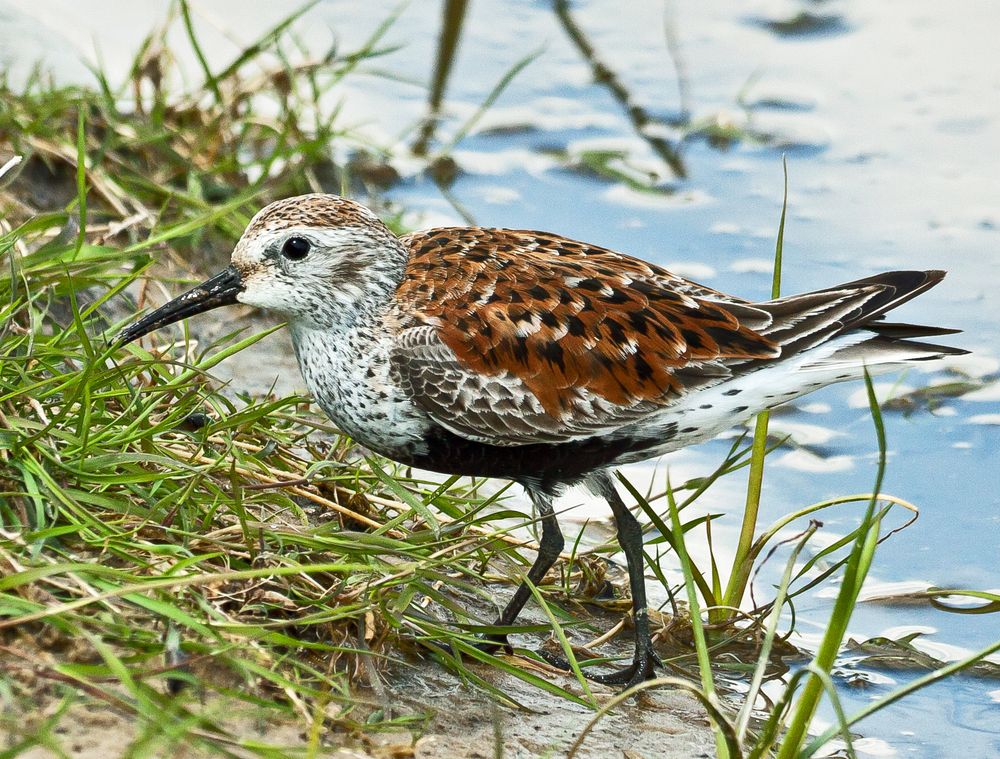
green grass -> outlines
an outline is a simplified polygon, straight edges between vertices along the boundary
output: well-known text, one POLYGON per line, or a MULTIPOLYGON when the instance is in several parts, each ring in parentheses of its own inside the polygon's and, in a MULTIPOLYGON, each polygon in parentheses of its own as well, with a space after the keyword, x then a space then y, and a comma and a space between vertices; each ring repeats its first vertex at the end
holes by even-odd
MULTIPOLYGON (((449 482, 446 487, 412 478, 384 461, 351 458, 348 443, 331 437, 301 397, 244 401, 220 395, 206 370, 235 350, 251 346, 264 332, 190 357, 155 356, 136 346, 111 357, 100 336, 113 327, 100 318, 101 305, 121 291, 120 252, 72 242, 17 258, 11 254, 15 240, 33 242, 54 228, 36 223, 26 239, 20 229, 0 242, 10 268, 0 284, 6 326, 0 360, 0 539, 0 634, 10 667, 33 667, 45 657, 33 640, 89 641, 85 663, 63 662, 51 668, 61 681, 162 726, 165 735, 194 719, 192 710, 205 692, 236 698, 286 717, 310 718, 319 702, 338 705, 337 725, 370 727, 371 706, 354 694, 351 674, 362 659, 377 670, 409 650, 424 648, 461 676, 483 683, 464 660, 448 655, 450 646, 468 651, 475 633, 488 629, 494 610, 478 577, 490 559, 506 552, 516 564, 515 539, 495 525, 502 519, 531 523, 531 516, 495 506, 497 497, 478 494, 478 482, 449 482), (102 290, 90 307, 74 307, 67 322, 59 306, 88 287, 102 290), (170 698, 166 685, 177 671, 198 685, 170 698), (164 656, 178 649, 185 664, 174 668, 164 656), (234 677, 239 687, 219 684, 234 677)), ((479 657, 570 700, 580 697, 503 660, 476 652, 479 657)), ((209 741, 218 727, 195 720, 209 741)), ((14 698, 32 699, 30 688, 21 693, 15 676, 14 698)))
MULTIPOLYGON (((530 650, 515 658, 492 656, 474 648, 475 635, 493 630, 495 582, 515 583, 530 561, 532 516, 483 482, 456 478, 434 483, 352 448, 303 398, 243 398, 211 377, 212 367, 268 334, 231 334, 208 346, 181 343, 161 354, 135 346, 111 353, 104 341, 131 311, 130 301, 152 278, 152 261, 191 262, 213 252, 221 260, 254 210, 270 199, 315 190, 364 194, 371 186, 356 167, 386 155, 339 124, 336 109, 324 110, 324 91, 380 55, 383 26, 362 49, 305 65, 287 57, 289 19, 216 72, 208 67, 186 4, 180 4, 180 19, 202 64, 203 82, 188 93, 170 89, 170 55, 146 42, 127 82, 116 88, 99 74, 99 88, 54 88, 38 78, 25 93, 0 86, 0 150, 27 157, 0 179, 0 679, 1 727, 15 738, 2 756, 15 756, 37 744, 59 753, 59 727, 75 703, 102 704, 136 725, 132 755, 167 754, 183 744, 214 755, 286 756, 284 748, 251 737, 236 718, 291 726, 308 737, 293 751, 314 756, 322 742, 400 726, 421 733, 431 716, 417 708, 388 713, 377 695, 381 672, 404 671, 422 656, 507 704, 512 698, 489 677, 490 666, 556 697, 595 709, 592 727, 626 700, 589 689, 581 671, 605 660, 580 644, 603 633, 577 606, 603 587, 604 557, 618 552, 614 541, 592 547, 577 539, 555 576, 533 590, 547 623, 521 625, 514 632, 553 635, 577 677, 553 675, 530 650), (280 107, 257 111, 263 99, 280 107)), ((891 510, 913 506, 879 492, 886 453, 880 408, 872 403, 880 459, 874 494, 849 495, 805 506, 762 528, 757 517, 766 454, 779 446, 759 423, 751 445, 739 438, 715 471, 652 496, 621 480, 647 519, 646 559, 670 600, 672 617, 652 612, 671 648, 667 666, 684 677, 661 678, 636 689, 667 686, 691 691, 713 720, 719 757, 808 756, 872 712, 944 676, 968 670, 998 646, 936 670, 811 739, 806 732, 821 697, 837 701, 830 674, 891 510), (840 593, 822 644, 764 716, 757 712, 762 681, 787 652, 788 610, 796 598, 830 578, 840 578, 840 593), (690 516, 689 510, 718 479, 752 471, 739 548, 731 566, 693 564, 687 545, 710 538, 717 514, 690 516), (823 512, 860 506, 859 523, 834 544, 806 553, 823 512), (789 556, 773 595, 750 610, 744 593, 760 567, 781 549, 789 556), (719 682, 741 671, 751 690, 742 702, 719 682), (680 564, 686 587, 671 587, 666 572, 680 564), (780 537, 796 523, 802 530, 790 543, 780 537)), ((934 589, 928 602, 956 594, 980 599, 979 613, 997 612, 1000 599, 983 591, 934 589)), ((530 61, 524 59, 501 80, 491 99, 530 61)))
MULTIPOLYGON (((0 81, 0 141, 10 152, 27 157, 19 175, 0 192, 0 207, 9 221, 22 221, 52 207, 65 207, 88 219, 88 232, 118 244, 145 241, 149 230, 175 228, 189 221, 188 233, 172 237, 172 250, 185 259, 207 248, 222 254, 245 227, 246 215, 232 212, 235 207, 248 212, 275 198, 320 191, 365 193, 376 181, 384 151, 341 122, 339 105, 323 96, 345 78, 362 71, 391 49, 380 43, 392 20, 388 19, 359 50, 332 51, 318 59, 303 59, 288 28, 308 5, 266 33, 215 74, 205 69, 205 82, 189 90, 180 89, 173 56, 157 42, 163 31, 154 31, 140 47, 126 81, 114 85, 100 70, 95 72, 100 87, 57 87, 38 74, 21 92, 0 81), (84 181, 88 193, 79 192, 84 181)), ((200 52, 193 26, 185 24, 191 45, 200 52)), ((180 4, 185 22, 190 21, 185 2, 180 4)))

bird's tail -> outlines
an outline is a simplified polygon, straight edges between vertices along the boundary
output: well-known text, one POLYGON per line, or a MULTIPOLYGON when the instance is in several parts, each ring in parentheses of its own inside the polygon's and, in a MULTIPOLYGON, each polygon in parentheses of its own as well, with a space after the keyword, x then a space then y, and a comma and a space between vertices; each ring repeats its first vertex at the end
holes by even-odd
POLYGON ((760 332, 780 345, 782 360, 816 349, 813 360, 803 362, 802 369, 829 369, 884 365, 888 368, 899 364, 965 354, 965 350, 937 344, 921 342, 917 338, 942 336, 959 332, 951 329, 882 321, 886 313, 938 284, 946 274, 942 271, 899 271, 889 272, 812 292, 753 305, 771 314, 772 322, 760 332))

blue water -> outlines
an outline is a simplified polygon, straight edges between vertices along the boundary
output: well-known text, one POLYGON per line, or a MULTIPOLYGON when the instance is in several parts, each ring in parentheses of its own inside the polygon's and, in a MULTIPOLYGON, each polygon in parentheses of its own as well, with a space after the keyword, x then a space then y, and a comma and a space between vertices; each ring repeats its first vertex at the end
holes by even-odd
MULTIPOLYGON (((631 253, 748 298, 765 298, 783 192, 782 156, 787 156, 789 185, 783 292, 808 290, 894 268, 946 268, 950 274, 942 285, 899 311, 899 319, 953 326, 965 332, 947 340, 974 351, 974 359, 932 373, 885 379, 914 387, 969 375, 986 388, 967 398, 944 399, 936 409, 885 413, 890 455, 884 491, 920 505, 919 521, 880 547, 869 583, 874 595, 900 584, 1000 588, 1000 394, 997 389, 1000 308, 1000 78, 994 34, 1000 27, 1000 3, 973 0, 947 7, 930 0, 887 0, 874 4, 839 2, 574 2, 572 15, 607 64, 658 124, 655 133, 679 140, 668 122, 681 111, 675 68, 665 42, 665 18, 672 24, 688 80, 689 104, 695 123, 734 124, 765 138, 739 140, 722 150, 695 136, 682 147, 688 178, 672 177, 568 39, 547 2, 480 0, 470 5, 439 132, 445 144, 515 62, 537 53, 454 153, 461 171, 448 193, 480 224, 550 230, 631 253), (624 172, 658 175, 649 194, 572 169, 571 157, 596 149, 622 150, 624 172), (798 34, 776 32, 774 23, 803 11, 821 15, 814 27, 798 34)), ((806 453, 780 450, 766 474, 762 524, 823 498, 870 490, 874 479, 876 445, 870 417, 853 385, 826 388, 777 420, 813 426, 823 439, 806 453)), ((938 684, 862 723, 866 755, 1000 756, 1000 683, 963 677, 938 684)), ((330 95, 344 104, 342 122, 399 151, 424 113, 440 18, 438 3, 410 3, 384 41, 401 49, 366 66, 330 95)), ((997 616, 959 616, 912 604, 861 603, 850 625, 854 639, 924 631, 917 644, 946 659, 981 648, 998 639, 997 616)), ((98 39, 107 66, 121 70, 165 2, 97 3, 116 12, 121 23, 108 25, 74 11, 75 3, 37 0, 29 10, 69 39, 98 39)), ((330 0, 315 7, 295 30, 312 50, 323 50, 336 38, 344 50, 360 44, 397 4, 330 0)), ((413 226, 462 223, 462 216, 415 161, 399 160, 403 182, 391 192, 413 226)), ((714 441, 628 473, 634 480, 677 481, 712 470, 729 446, 728 441, 714 441)), ((237 38, 247 42, 286 11, 276 5, 225 1, 210 5, 237 38)), ((734 477, 708 493, 699 508, 728 513, 714 534, 723 549, 736 533, 742 500, 741 483, 734 477)), ((828 584, 797 603, 804 643, 821 630, 832 603, 828 584)), ((847 509, 824 514, 828 535, 844 535, 859 512, 847 509)), ((840 689, 849 712, 890 689, 880 684, 869 690, 840 689)), ((220 64, 234 51, 224 36, 205 33, 203 45, 220 64)), ((69 77, 87 75, 70 67, 63 49, 57 62, 69 77)), ((593 503, 583 502, 578 517, 601 513, 593 503)), ((883 672, 899 685, 911 675, 883 672)))

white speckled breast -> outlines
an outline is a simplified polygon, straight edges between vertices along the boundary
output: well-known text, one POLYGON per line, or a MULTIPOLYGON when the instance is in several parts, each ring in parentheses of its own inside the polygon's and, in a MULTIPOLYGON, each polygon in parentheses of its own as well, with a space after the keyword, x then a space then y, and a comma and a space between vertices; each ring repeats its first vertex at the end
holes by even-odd
POLYGON ((336 426, 357 442, 391 458, 403 451, 419 451, 423 445, 423 437, 430 425, 425 414, 414 406, 391 382, 389 356, 391 340, 385 330, 369 325, 357 325, 348 329, 314 329, 292 322, 290 329, 300 371, 311 393, 336 426))

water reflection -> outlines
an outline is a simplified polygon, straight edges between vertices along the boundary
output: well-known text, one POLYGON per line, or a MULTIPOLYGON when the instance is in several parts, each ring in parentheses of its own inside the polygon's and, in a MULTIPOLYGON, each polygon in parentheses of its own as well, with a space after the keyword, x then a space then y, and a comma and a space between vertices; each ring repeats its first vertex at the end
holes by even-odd
POLYGON ((415 155, 426 155, 429 144, 433 138, 441 113, 441 108, 444 101, 447 83, 455 59, 468 4, 467 0, 445 0, 442 4, 442 20, 428 104, 428 114, 419 130, 419 134, 411 149, 415 155))
MULTIPOLYGON (((553 4, 555 13, 567 35, 582 56, 591 67, 595 81, 607 89, 624 109, 636 133, 645 139, 654 153, 662 159, 678 178, 686 178, 687 170, 676 143, 665 136, 657 133, 656 126, 673 127, 686 126, 689 120, 689 113, 683 96, 680 113, 674 118, 655 118, 634 99, 630 91, 616 72, 601 59, 589 37, 575 21, 568 0, 556 0, 553 4)), ((680 82, 679 91, 684 94, 687 89, 682 66, 675 63, 680 82)))

